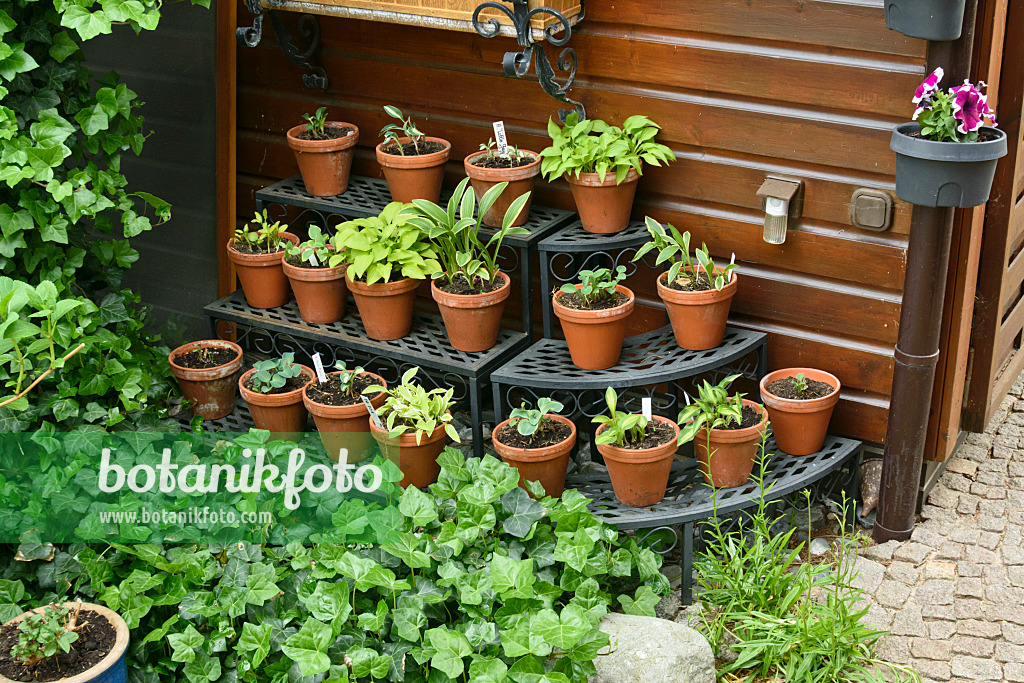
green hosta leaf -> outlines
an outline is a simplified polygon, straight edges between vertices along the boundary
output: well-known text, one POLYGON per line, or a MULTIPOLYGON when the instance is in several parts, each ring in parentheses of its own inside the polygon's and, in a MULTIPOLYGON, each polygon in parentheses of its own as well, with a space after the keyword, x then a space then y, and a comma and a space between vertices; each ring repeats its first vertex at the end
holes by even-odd
POLYGON ((504 531, 518 538, 525 538, 528 534, 534 523, 543 518, 546 511, 544 507, 534 500, 519 486, 502 495, 500 499, 503 509, 511 515, 502 522, 504 531))
POLYGON ((171 661, 189 663, 195 659, 196 653, 196 648, 200 648, 204 642, 204 638, 190 623, 186 628, 184 632, 171 634, 167 636, 168 641, 172 649, 171 661))
POLYGON ((285 641, 282 647, 284 654, 298 664, 302 676, 312 676, 328 670, 331 662, 327 654, 328 647, 333 640, 332 630, 329 626, 315 619, 311 618, 305 621, 300 630, 285 641))
POLYGON ((463 658, 469 656, 473 651, 468 639, 465 635, 457 631, 450 631, 444 626, 426 631, 427 640, 431 648, 435 651, 430 660, 431 665, 454 679, 462 675, 465 670, 463 658))

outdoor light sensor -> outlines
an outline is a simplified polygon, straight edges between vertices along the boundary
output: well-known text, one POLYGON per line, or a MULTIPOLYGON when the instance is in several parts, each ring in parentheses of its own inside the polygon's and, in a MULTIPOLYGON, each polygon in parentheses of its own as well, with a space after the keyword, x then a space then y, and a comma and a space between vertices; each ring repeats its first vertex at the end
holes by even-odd
POLYGON ((765 242, 771 244, 781 244, 785 242, 786 234, 789 221, 798 219, 800 214, 799 210, 802 196, 803 181, 775 176, 768 176, 756 194, 763 199, 763 207, 765 211, 765 218, 763 236, 765 242))

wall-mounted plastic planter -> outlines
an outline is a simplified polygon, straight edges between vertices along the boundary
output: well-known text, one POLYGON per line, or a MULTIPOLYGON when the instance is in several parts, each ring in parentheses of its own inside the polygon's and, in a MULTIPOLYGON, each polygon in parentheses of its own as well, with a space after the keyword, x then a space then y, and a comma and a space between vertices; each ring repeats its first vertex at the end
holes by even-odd
POLYGON ((956 40, 961 36, 966 0, 885 0, 885 18, 887 27, 910 37, 939 41, 956 40))

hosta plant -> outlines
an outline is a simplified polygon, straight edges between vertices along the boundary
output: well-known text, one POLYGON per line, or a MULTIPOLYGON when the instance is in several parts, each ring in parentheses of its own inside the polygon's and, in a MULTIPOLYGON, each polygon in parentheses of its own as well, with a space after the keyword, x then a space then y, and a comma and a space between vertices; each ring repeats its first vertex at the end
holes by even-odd
POLYGON ((418 445, 424 436, 432 435, 439 425, 443 425, 445 433, 455 442, 461 441, 452 422, 451 408, 455 405, 453 401, 454 389, 450 388, 446 390, 439 388, 428 390, 413 381, 419 368, 413 367, 404 373, 400 384, 389 389, 379 385, 373 385, 364 390, 363 394, 374 394, 386 392, 387 396, 383 405, 378 410, 378 414, 385 419, 385 425, 389 432, 389 438, 396 438, 407 432, 413 431, 418 445))
POLYGON ((541 152, 541 171, 549 181, 567 174, 579 177, 581 173, 596 173, 603 182, 608 173, 613 173, 618 184, 624 180, 631 169, 642 175, 643 162, 657 167, 675 159, 674 153, 666 146, 653 141, 661 128, 645 116, 635 115, 626 119, 621 128, 596 119, 579 120, 577 113, 571 113, 561 127, 551 118, 548 123, 548 132, 552 144, 541 152))
POLYGON ((311 139, 325 139, 325 126, 327 118, 327 111, 326 107, 321 107, 316 110, 314 114, 304 114, 303 117, 307 122, 307 127, 306 131, 311 139))
POLYGON ((391 281, 404 278, 425 279, 440 271, 435 248, 420 227, 410 220, 413 214, 401 202, 392 202, 385 207, 379 216, 351 220, 339 225, 332 239, 336 252, 329 261, 332 268, 342 262, 349 263, 347 270, 349 278, 371 284, 391 281))
POLYGON ((324 233, 318 225, 311 225, 308 229, 308 239, 298 244, 286 243, 286 257, 290 259, 295 258, 314 267, 327 267, 330 259, 334 252, 330 245, 330 236, 324 233))
POLYGON ((294 363, 294 353, 286 352, 278 359, 270 359, 259 362, 254 365, 255 372, 251 375, 254 390, 260 393, 268 394, 287 385, 287 380, 300 376, 302 372, 301 366, 294 363))
POLYGON ((272 224, 268 217, 267 208, 260 212, 255 212, 253 220, 243 226, 234 233, 233 243, 237 245, 243 245, 254 251, 271 252, 279 250, 282 240, 281 234, 287 230, 288 225, 275 220, 272 224))
POLYGON ((39 612, 27 614, 18 626, 18 638, 11 652, 12 657, 26 666, 32 665, 49 658, 60 652, 69 652, 73 643, 80 637, 77 631, 79 627, 78 621, 81 605, 70 608, 49 604, 39 612))
POLYGON ((617 287, 626 277, 626 266, 618 266, 614 272, 607 268, 598 269, 594 271, 588 270, 581 270, 578 276, 581 287, 568 283, 560 287, 562 292, 568 294, 579 294, 586 308, 592 308, 615 298, 617 291, 617 287))
POLYGON ((550 414, 558 414, 565 408, 562 403, 548 397, 542 397, 537 400, 536 409, 527 409, 525 403, 520 407, 511 411, 510 418, 518 433, 524 436, 538 438, 542 437, 548 431, 552 429, 555 423, 546 416, 550 414))
POLYGON ((701 276, 702 272, 715 290, 721 291, 732 279, 736 265, 732 263, 718 269, 711 257, 706 244, 694 249, 692 258, 690 251, 690 233, 680 231, 670 224, 664 226, 652 218, 646 217, 646 227, 652 238, 638 250, 632 261, 639 261, 652 250, 657 250, 656 266, 669 262, 667 283, 687 282, 691 290, 702 289, 701 276))
POLYGON ((726 427, 731 424, 741 424, 743 406, 742 401, 744 394, 729 395, 729 386, 741 375, 735 374, 725 378, 716 385, 710 384, 706 379, 698 389, 698 397, 679 413, 678 422, 681 428, 677 443, 681 445, 690 441, 705 427, 709 430, 726 427))
POLYGON ((338 361, 335 366, 335 370, 338 371, 338 376, 340 384, 340 390, 342 393, 352 397, 356 396, 355 389, 355 379, 364 372, 364 367, 357 366, 350 370, 347 368, 347 364, 343 361, 338 361))
POLYGON ((606 425, 605 429, 595 437, 595 443, 599 445, 616 445, 620 447, 625 447, 627 443, 643 441, 649 421, 644 415, 629 413, 617 410, 617 394, 612 387, 607 387, 605 398, 608 411, 608 415, 600 415, 593 418, 593 423, 606 425))
POLYGON ((400 141, 400 133, 409 138, 418 154, 420 144, 425 140, 425 135, 418 128, 411 117, 405 117, 401 110, 392 105, 384 105, 384 111, 390 117, 396 119, 399 123, 386 124, 380 131, 380 135, 384 138, 385 146, 392 145, 390 149, 401 155, 405 154, 403 145, 400 141))
POLYGON ((987 103, 987 95, 982 91, 987 87, 983 81, 976 85, 965 80, 963 85, 954 86, 942 91, 938 86, 944 76, 943 68, 937 68, 918 88, 912 101, 918 106, 912 118, 920 124, 920 136, 930 140, 950 142, 976 142, 979 138, 978 132, 983 125, 996 126, 994 113, 987 103))

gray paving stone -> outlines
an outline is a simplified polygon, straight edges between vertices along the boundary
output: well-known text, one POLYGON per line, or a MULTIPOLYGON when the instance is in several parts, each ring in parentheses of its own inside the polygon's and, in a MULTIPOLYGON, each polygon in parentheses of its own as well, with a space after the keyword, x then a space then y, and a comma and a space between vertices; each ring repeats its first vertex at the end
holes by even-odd
POLYGON ((968 597, 981 599, 984 598, 984 585, 981 578, 961 578, 956 581, 955 593, 956 597, 968 597))
POLYGON ((966 515, 973 515, 977 513, 978 507, 980 500, 978 497, 967 494, 962 494, 956 509, 959 514, 966 515))
POLYGON ((998 638, 1002 633, 1002 628, 1000 624, 979 619, 967 619, 956 622, 956 633, 972 637, 976 637, 992 639, 998 638))
POLYGON ((953 653, 968 655, 974 657, 990 657, 994 654, 995 644, 992 640, 973 636, 955 635, 951 641, 953 653))
POLYGON ((1006 623, 1001 625, 1001 628, 1004 640, 1010 643, 1018 645, 1024 645, 1024 626, 1017 625, 1012 623, 1006 623))
POLYGON ((922 567, 922 574, 925 579, 953 579, 956 575, 956 565, 953 561, 935 560, 927 560, 922 567))
MULTIPOLYGON (((978 470, 978 462, 966 457, 955 457, 950 459, 945 471, 964 475, 969 478, 974 476, 978 470)), ((988 449, 973 447, 969 446, 957 452, 957 456, 967 456, 967 454, 975 455, 977 460, 983 460, 987 459, 989 453, 988 449)))
POLYGON ((893 561, 886 570, 886 578, 900 582, 908 586, 914 586, 920 581, 921 575, 921 570, 913 564, 909 562, 899 561, 893 561))
POLYGON ((995 645, 995 652, 994 656, 997 661, 1006 662, 1024 663, 1024 646, 1003 642, 997 642, 995 645))
POLYGON ((901 560, 917 564, 923 561, 931 553, 931 548, 920 543, 910 541, 900 546, 894 553, 894 559, 901 560))
POLYGON ((930 621, 926 622, 928 627, 929 637, 933 639, 946 640, 953 636, 958 626, 957 622, 941 620, 943 621, 930 621))
POLYGON ((978 520, 978 524, 979 528, 985 531, 1000 533, 1004 531, 1006 527, 1006 519, 1004 518, 981 516, 978 520))
POLYGON ((915 599, 921 604, 946 605, 953 604, 955 583, 951 580, 939 579, 930 579, 923 582, 916 590, 915 599))
POLYGON ((859 551, 860 556, 873 560, 886 562, 891 560, 895 551, 901 544, 897 541, 890 541, 870 546, 859 551))
POLYGON ((999 546, 1002 541, 1002 536, 998 533, 983 531, 985 532, 980 532, 977 544, 989 550, 994 550, 999 546))
POLYGON ((893 608, 902 608, 910 597, 911 591, 909 587, 901 583, 887 579, 882 581, 875 593, 875 598, 878 603, 883 606, 893 608))
POLYGON ((854 564, 854 571, 857 573, 852 582, 853 587, 861 589, 868 593, 873 594, 877 589, 883 580, 885 573, 885 567, 877 562, 860 556, 854 564))
POLYGON ((944 683, 950 681, 951 673, 951 668, 948 662, 928 660, 913 661, 912 668, 921 676, 923 681, 932 681, 944 683))
POLYGON ((928 634, 927 626, 923 620, 921 607, 917 605, 910 605, 894 613, 893 618, 892 625, 890 629, 894 635, 915 636, 922 638, 926 637, 928 634))
POLYGON ((987 615, 987 611, 982 600, 977 599, 957 598, 954 602, 954 612, 957 620, 964 619, 973 619, 978 618, 982 615, 987 615))
POLYGON ((930 620, 935 619, 952 621, 956 620, 956 616, 953 605, 924 605, 922 608, 922 614, 924 618, 930 620))
POLYGON ((1017 587, 1024 587, 1024 566, 1011 566, 1007 568, 1007 575, 1011 585, 1017 587))
POLYGON ((1002 680, 1002 667, 997 663, 991 660, 976 657, 959 655, 952 658, 951 665, 951 671, 952 675, 975 681, 986 680, 1002 680))
POLYGON ((876 650, 877 655, 885 661, 897 664, 906 664, 910 661, 911 657, 909 646, 909 638, 902 636, 891 635, 882 639, 879 644, 876 650))
POLYGON ((910 648, 912 657, 931 660, 949 661, 951 657, 951 645, 949 641, 939 640, 935 640, 928 638, 913 638, 910 642, 910 648))
POLYGON ((951 541, 946 541, 938 548, 935 554, 935 559, 942 559, 959 560, 964 557, 965 548, 964 544, 951 541))
POLYGON ((957 571, 959 576, 964 577, 982 577, 982 566, 969 561, 961 561, 957 563, 957 571))
POLYGON ((915 529, 912 535, 912 540, 932 548, 937 548, 946 540, 945 536, 923 525, 915 529))
POLYGON ((1003 668, 1004 679, 1013 683, 1024 683, 1024 663, 1007 663, 1003 668))
MULTIPOLYGON (((959 501, 959 494, 969 494, 973 480, 961 475, 946 472, 940 479, 940 485, 950 492, 956 494, 957 501, 959 501)), ((929 496, 929 502, 934 505, 949 509, 955 508, 955 505, 945 505, 933 500, 934 494, 934 490, 931 498, 929 496)), ((936 486, 937 491, 941 486, 936 486)))

